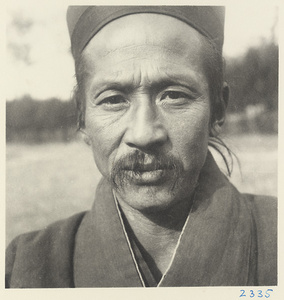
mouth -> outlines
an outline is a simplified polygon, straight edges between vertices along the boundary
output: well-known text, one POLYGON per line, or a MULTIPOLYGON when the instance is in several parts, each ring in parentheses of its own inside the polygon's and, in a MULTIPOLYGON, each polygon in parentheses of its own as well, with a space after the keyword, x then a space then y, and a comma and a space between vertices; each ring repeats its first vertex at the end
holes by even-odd
POLYGON ((180 161, 176 159, 170 155, 167 156, 161 155, 158 156, 150 155, 136 151, 130 155, 124 157, 118 160, 114 166, 111 171, 111 179, 113 183, 116 188, 122 187, 125 185, 150 186, 156 186, 163 185, 167 182, 171 186, 175 186, 183 171, 183 167, 180 161))
POLYGON ((149 166, 144 166, 141 168, 132 170, 130 169, 124 169, 123 172, 126 177, 135 184, 140 185, 156 185, 160 184, 165 181, 168 176, 170 169, 165 168, 161 168, 157 169, 158 168, 152 168, 149 166))

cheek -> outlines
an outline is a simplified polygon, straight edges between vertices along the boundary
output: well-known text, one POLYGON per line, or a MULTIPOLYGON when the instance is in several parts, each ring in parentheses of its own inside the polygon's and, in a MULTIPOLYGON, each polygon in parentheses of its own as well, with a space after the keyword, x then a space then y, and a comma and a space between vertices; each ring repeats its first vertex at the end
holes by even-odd
POLYGON ((194 164, 198 165, 202 164, 206 156, 208 147, 209 131, 210 110, 209 105, 201 109, 192 110, 181 115, 180 114, 179 120, 169 122, 170 126, 170 134, 172 142, 173 150, 180 158, 184 163, 184 167, 187 168, 190 164, 191 166, 194 164))
POLYGON ((86 128, 85 130, 90 139, 94 159, 99 170, 104 176, 108 176, 115 158, 120 141, 123 130, 123 126, 119 125, 111 120, 113 119, 109 117, 98 116, 90 112, 86 112, 86 128))

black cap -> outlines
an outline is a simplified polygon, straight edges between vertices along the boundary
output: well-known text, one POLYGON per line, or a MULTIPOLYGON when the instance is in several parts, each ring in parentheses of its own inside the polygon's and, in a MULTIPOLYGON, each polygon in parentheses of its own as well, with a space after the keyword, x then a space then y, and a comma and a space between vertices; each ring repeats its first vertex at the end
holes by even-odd
POLYGON ((145 13, 154 13, 172 16, 186 23, 211 40, 218 50, 222 52, 224 36, 224 22, 225 8, 222 6, 69 6, 67 13, 67 21, 71 42, 71 48, 74 59, 78 57, 91 39, 100 29, 115 19, 132 14, 145 13))

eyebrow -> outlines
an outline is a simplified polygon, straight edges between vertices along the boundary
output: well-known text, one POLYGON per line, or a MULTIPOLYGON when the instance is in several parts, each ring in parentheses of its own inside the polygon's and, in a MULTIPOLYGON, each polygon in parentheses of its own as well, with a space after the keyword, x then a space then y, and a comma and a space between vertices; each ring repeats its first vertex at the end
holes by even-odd
MULTIPOLYGON (((167 78, 163 78, 158 80, 150 82, 144 85, 148 88, 158 92, 170 86, 181 86, 187 89, 188 89, 194 93, 198 93, 196 86, 196 82, 194 80, 188 81, 190 80, 183 80, 179 78, 175 80, 167 78)), ((125 93, 129 93, 132 92, 139 87, 139 85, 135 85, 131 82, 115 81, 104 81, 106 82, 102 82, 95 84, 94 85, 94 89, 93 87, 92 91, 96 97, 100 96, 103 92, 110 90, 117 90, 125 93), (100 88, 98 89, 96 88, 99 84, 100 88)))

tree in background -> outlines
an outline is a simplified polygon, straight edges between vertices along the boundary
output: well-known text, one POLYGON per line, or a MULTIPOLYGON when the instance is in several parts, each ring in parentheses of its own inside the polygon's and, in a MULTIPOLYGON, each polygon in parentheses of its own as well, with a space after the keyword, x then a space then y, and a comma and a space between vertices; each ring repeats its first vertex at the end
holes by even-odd
POLYGON ((246 56, 228 60, 226 68, 226 77, 231 89, 231 100, 228 109, 229 112, 243 112, 248 105, 264 105, 265 109, 270 111, 274 111, 278 110, 278 46, 273 43, 268 44, 264 44, 257 48, 250 48, 245 55, 246 56))
POLYGON ((273 42, 268 43, 264 43, 259 47, 250 48, 244 56, 228 60, 226 70, 226 78, 230 87, 230 101, 228 109, 227 130, 231 130, 237 132, 243 132, 276 133, 278 130, 278 46, 273 42))
POLYGON ((6 138, 8 142, 12 141, 31 142, 40 142, 58 140, 67 141, 73 138, 75 133, 76 119, 76 113, 73 101, 61 101, 58 99, 54 98, 43 101, 39 101, 31 98, 31 97, 27 95, 22 98, 7 102, 6 107, 6 138))

